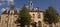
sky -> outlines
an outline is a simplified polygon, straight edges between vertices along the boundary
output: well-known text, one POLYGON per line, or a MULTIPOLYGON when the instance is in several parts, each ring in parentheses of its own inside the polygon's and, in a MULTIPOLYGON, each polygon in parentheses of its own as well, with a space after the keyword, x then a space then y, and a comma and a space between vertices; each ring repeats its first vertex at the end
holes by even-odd
MULTIPOLYGON (((60 15, 60 0, 31 0, 33 2, 33 6, 34 8, 38 7, 41 8, 39 9, 43 11, 46 10, 49 6, 53 6, 60 15)), ((14 4, 16 10, 17 8, 17 10, 21 9, 21 8, 25 3, 26 7, 28 7, 29 9, 30 1, 30 0, 0 0, 0 14, 4 11, 6 10, 4 9, 9 9, 10 8, 10 4, 14 4)))

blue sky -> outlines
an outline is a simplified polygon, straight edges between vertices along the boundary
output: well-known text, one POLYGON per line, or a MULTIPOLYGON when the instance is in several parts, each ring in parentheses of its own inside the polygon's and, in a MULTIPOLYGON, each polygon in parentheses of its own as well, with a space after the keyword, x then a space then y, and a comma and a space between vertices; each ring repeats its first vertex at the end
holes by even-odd
MULTIPOLYGON (((34 8, 39 7, 41 11, 42 9, 43 11, 47 9, 49 7, 47 6, 52 6, 56 9, 59 14, 60 12, 60 0, 32 0, 34 8)), ((19 9, 24 5, 22 4, 26 4, 27 7, 29 7, 29 4, 30 0, 0 0, 0 14, 3 13, 1 12, 5 10, 5 8, 9 9, 10 8, 10 4, 14 4, 15 5, 15 9, 19 9)))

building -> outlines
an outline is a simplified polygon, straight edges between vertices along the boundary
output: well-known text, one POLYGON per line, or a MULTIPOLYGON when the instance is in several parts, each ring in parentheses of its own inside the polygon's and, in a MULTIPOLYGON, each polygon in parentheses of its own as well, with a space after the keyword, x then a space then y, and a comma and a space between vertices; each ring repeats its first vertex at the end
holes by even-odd
POLYGON ((60 16, 57 18, 59 18, 59 22, 55 25, 57 25, 57 27, 60 27, 60 16))
MULTIPOLYGON (((2 13, 1 18, 1 27, 16 27, 16 24, 14 22, 18 17, 17 13, 18 15, 18 11, 16 10, 14 10, 14 5, 11 5, 10 10, 6 10, 2 13)), ((43 17, 44 19, 43 15, 43 11, 40 11, 38 7, 37 10, 34 10, 32 1, 30 1, 30 8, 29 12, 32 17, 32 23, 36 23, 34 22, 38 23, 35 25, 40 26, 44 27, 43 26, 43 17)))
MULTIPOLYGON (((10 10, 6 10, 2 13, 1 18, 1 27, 17 27, 18 24, 15 24, 15 22, 18 17, 18 15, 17 15, 19 12, 19 10, 14 10, 14 5, 11 5, 10 10)), ((47 24, 43 21, 44 17, 44 12, 39 9, 41 8, 36 8, 38 9, 34 10, 32 1, 30 1, 30 7, 29 12, 32 17, 31 19, 32 19, 30 27, 34 27, 34 24, 36 24, 36 27, 49 27, 49 24, 47 24)), ((25 26, 27 27, 27 25, 25 26)))

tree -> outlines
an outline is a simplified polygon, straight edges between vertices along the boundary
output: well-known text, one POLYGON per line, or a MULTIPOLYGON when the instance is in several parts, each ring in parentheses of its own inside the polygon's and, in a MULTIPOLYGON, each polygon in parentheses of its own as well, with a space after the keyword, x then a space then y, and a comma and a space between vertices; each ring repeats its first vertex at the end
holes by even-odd
POLYGON ((44 20, 48 22, 50 24, 59 22, 58 21, 58 17, 59 15, 55 9, 51 6, 49 7, 48 8, 45 12, 45 16, 44 20))
POLYGON ((20 10, 18 15, 19 17, 17 21, 17 22, 21 24, 21 27, 25 27, 25 25, 30 24, 31 20, 31 14, 30 16, 29 12, 25 6, 25 4, 22 8, 22 10, 20 10))

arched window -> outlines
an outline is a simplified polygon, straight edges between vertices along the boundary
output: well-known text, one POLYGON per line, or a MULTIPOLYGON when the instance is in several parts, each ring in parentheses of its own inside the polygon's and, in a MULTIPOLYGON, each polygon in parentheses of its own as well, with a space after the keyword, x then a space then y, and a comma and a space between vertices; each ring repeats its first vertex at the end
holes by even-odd
POLYGON ((37 13, 37 18, 40 18, 40 13, 37 13))
POLYGON ((8 16, 6 16, 5 23, 9 22, 8 21, 8 16))
POLYGON ((38 27, 42 27, 41 23, 42 22, 38 21, 38 27))
POLYGON ((17 16, 13 16, 16 18, 14 20, 16 21, 18 17, 17 16))
POLYGON ((32 17, 35 18, 35 14, 34 13, 32 17))

